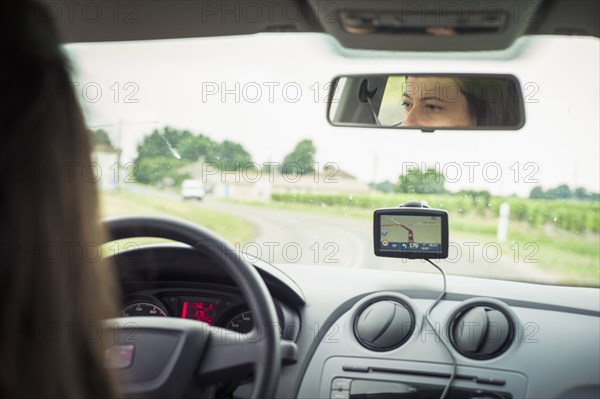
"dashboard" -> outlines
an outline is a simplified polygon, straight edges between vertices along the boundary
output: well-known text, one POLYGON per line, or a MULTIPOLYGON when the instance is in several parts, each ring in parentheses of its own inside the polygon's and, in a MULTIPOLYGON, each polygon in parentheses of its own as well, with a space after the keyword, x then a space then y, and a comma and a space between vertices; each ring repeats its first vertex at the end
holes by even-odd
MULTIPOLYGON (((360 399, 393 397, 400 398, 438 398, 453 370, 449 350, 458 364, 448 398, 493 398, 497 399, 538 398, 598 398, 600 394, 600 297, 596 288, 553 286, 448 275, 448 295, 430 314, 444 344, 424 321, 424 314, 442 290, 441 276, 433 273, 409 272, 371 269, 292 265, 279 268, 256 259, 253 264, 265 282, 275 302, 283 340, 294 342, 296 350, 283 361, 276 398, 317 398, 360 399), (485 327, 474 332, 473 339, 461 339, 460 333, 468 325, 485 327)), ((239 290, 218 264, 185 245, 163 244, 120 253, 114 257, 123 296, 122 316, 134 316, 139 313, 164 317, 191 318, 236 331, 252 328, 252 317, 239 290)), ((252 382, 244 382, 234 392, 234 398, 248 397, 252 382)))
MULTIPOLYGON (((200 321, 212 326, 220 327, 240 333, 249 333, 254 327, 253 315, 240 292, 232 286, 189 282, 168 283, 158 282, 152 285, 157 288, 139 290, 139 282, 135 284, 122 284, 122 290, 127 293, 123 296, 120 317, 128 317, 147 316, 180 318, 200 321)), ((299 329, 299 318, 296 312, 287 304, 275 299, 274 301, 278 319, 278 325, 281 338, 293 342, 297 340, 299 329)))
MULTIPOLYGON (((240 291, 220 267, 212 260, 186 246, 174 244, 168 247, 150 246, 144 250, 128 251, 115 256, 121 295, 120 317, 148 316, 180 318, 195 320, 240 333, 250 332, 254 328, 253 316, 240 291)), ((293 342, 297 341, 300 330, 300 319, 296 306, 303 302, 299 288, 289 281, 285 284, 275 285, 273 281, 288 278, 272 268, 267 268, 261 273, 270 283, 270 287, 277 314, 279 331, 282 339, 293 342)))
POLYGON ((219 290, 178 290, 166 289, 150 290, 138 292, 125 298, 125 303, 120 312, 121 317, 151 316, 172 317, 197 320, 212 325, 243 333, 249 332, 253 327, 252 313, 245 304, 242 297, 233 293, 227 295, 223 291, 227 289, 223 287, 219 290))

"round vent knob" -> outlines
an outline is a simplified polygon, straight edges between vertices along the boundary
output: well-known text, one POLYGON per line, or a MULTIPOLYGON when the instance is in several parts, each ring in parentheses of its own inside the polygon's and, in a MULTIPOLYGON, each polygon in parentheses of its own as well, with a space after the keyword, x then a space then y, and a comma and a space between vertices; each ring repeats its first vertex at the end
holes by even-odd
POLYGON ((514 329, 513 324, 508 314, 502 309, 487 305, 479 305, 464 309, 456 314, 450 327, 450 335, 452 343, 456 350, 466 357, 477 359, 489 359, 497 356, 504 352, 510 345, 514 334, 514 329))
POLYGON ((413 312, 403 303, 396 300, 381 300, 369 304, 360 311, 355 319, 354 328, 355 335, 358 341, 365 347, 371 350, 378 351, 386 351, 394 349, 403 344, 410 336, 414 330, 415 325, 413 312))

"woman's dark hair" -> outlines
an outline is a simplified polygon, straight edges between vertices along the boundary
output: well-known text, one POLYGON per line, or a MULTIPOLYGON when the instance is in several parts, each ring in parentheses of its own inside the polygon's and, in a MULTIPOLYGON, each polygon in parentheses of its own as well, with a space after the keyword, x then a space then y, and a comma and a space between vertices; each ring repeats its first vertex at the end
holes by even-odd
POLYGON ((517 85, 511 79, 499 78, 473 77, 475 78, 455 78, 460 90, 467 100, 468 107, 471 118, 476 122, 476 126, 497 127, 516 127, 519 123, 520 105, 517 85))
POLYGON ((20 0, 3 3, 0 19, 1 54, 0 69, 0 120, 2 144, 0 150, 0 300, 2 307, 0 334, 0 398, 110 398, 116 395, 113 378, 103 365, 104 349, 111 339, 102 326, 102 320, 116 315, 115 303, 116 289, 111 269, 100 257, 99 247, 104 237, 98 218, 98 195, 94 177, 90 171, 90 142, 81 111, 74 94, 67 61, 61 50, 57 33, 44 7, 31 0, 20 0))

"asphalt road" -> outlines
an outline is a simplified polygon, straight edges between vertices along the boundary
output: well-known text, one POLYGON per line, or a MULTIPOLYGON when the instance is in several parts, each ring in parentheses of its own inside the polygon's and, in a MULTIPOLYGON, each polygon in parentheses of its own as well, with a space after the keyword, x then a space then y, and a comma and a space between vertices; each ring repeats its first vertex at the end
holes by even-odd
MULTIPOLYGON (((248 253, 274 264, 292 264, 356 267, 382 269, 438 272, 435 268, 425 261, 375 257, 373 253, 373 237, 371 220, 359 220, 352 218, 274 209, 264 206, 255 206, 228 202, 209 196, 202 201, 196 202, 196 206, 221 212, 245 219, 255 226, 255 237, 248 243, 235 243, 236 250, 248 253)), ((548 275, 534 263, 525 262, 523 250, 517 260, 514 252, 502 253, 495 242, 482 242, 452 233, 451 225, 449 259, 434 261, 448 273, 491 278, 507 278, 521 280, 553 281, 555 276, 548 275)), ((151 193, 155 196, 161 196, 167 201, 181 201, 177 194, 140 186, 129 188, 135 191, 151 193)))

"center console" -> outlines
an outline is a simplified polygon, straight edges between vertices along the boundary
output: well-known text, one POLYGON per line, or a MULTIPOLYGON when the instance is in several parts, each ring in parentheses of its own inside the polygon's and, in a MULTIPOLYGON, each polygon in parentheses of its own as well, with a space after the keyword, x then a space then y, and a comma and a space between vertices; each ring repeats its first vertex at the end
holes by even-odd
MULTIPOLYGON (((372 399, 395 398, 438 399, 443 391, 452 371, 451 366, 443 364, 383 360, 379 359, 347 357, 334 357, 327 360, 324 366, 319 397, 337 399, 372 399)), ((446 399, 509 399, 525 397, 527 379, 518 373, 487 369, 464 367, 459 366, 446 399)))

